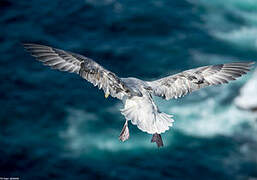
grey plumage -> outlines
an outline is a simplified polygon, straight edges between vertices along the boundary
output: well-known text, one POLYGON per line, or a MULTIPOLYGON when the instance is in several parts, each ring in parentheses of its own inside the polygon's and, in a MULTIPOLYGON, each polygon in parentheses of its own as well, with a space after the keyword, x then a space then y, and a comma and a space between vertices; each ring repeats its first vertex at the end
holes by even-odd
POLYGON ((234 63, 214 65, 201 67, 194 69, 187 70, 180 73, 163 78, 153 81, 147 83, 153 90, 154 95, 162 97, 167 100, 174 98, 178 98, 201 88, 213 85, 223 84, 235 79, 247 73, 250 69, 253 62, 249 62, 245 63, 234 63))
POLYGON ((41 61, 45 65, 49 66, 54 69, 57 69, 61 71, 66 71, 72 73, 76 73, 93 84, 94 86, 98 86, 99 89, 103 89, 105 93, 117 98, 122 99, 124 95, 130 96, 134 93, 120 80, 120 78, 113 73, 107 70, 97 63, 89 58, 85 57, 81 55, 46 46, 35 44, 24 44, 25 49, 30 52, 32 56, 36 57, 37 60, 41 61))
POLYGON ((112 72, 106 69, 91 59, 81 55, 46 46, 35 44, 24 44, 24 47, 35 57, 45 65, 50 66, 51 68, 78 74, 85 79, 104 91, 106 98, 109 94, 113 97, 115 97, 123 101, 125 107, 120 112, 125 116, 126 120, 119 139, 125 142, 129 137, 128 121, 131 120, 132 124, 137 125, 140 130, 148 133, 153 134, 152 142, 157 142, 158 147, 163 145, 160 133, 163 133, 171 127, 174 121, 171 115, 161 112, 155 104, 152 98, 152 95, 159 96, 167 100, 175 98, 181 97, 198 89, 213 85, 223 84, 236 79, 249 71, 253 62, 221 64, 201 67, 189 70, 153 81, 145 81, 135 78, 120 78, 112 72))

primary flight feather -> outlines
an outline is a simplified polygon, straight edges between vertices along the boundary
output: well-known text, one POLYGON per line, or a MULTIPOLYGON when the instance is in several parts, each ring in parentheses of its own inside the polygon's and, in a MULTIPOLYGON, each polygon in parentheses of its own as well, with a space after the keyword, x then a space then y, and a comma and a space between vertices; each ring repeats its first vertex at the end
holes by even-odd
POLYGON ((129 137, 128 121, 131 120, 132 124, 137 125, 138 128, 143 131, 153 135, 151 142, 156 142, 158 147, 163 146, 161 135, 163 133, 171 127, 173 122, 172 116, 162 112, 161 113, 153 100, 152 95, 159 96, 167 100, 174 98, 178 98, 194 91, 208 86, 226 83, 241 76, 249 71, 253 62, 247 62, 223 64, 207 66, 192 69, 173 75, 169 76, 153 81, 145 81, 135 78, 120 78, 114 73, 106 69, 91 59, 81 55, 43 45, 33 44, 24 44, 25 49, 45 65, 50 66, 51 68, 78 74, 85 79, 104 91, 106 99, 110 95, 123 101, 125 107, 120 111, 125 117, 126 120, 119 137, 121 141, 126 141, 129 137))

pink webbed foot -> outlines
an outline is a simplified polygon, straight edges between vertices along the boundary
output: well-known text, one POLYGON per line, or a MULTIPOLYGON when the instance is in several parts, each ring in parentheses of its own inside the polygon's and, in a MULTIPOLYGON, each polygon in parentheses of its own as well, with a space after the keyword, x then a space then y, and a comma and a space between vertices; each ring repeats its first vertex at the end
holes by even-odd
POLYGON ((128 122, 126 119, 126 121, 119 136, 119 139, 123 142, 127 140, 128 138, 129 140, 129 133, 128 122))
POLYGON ((163 143, 161 135, 157 133, 156 133, 154 134, 153 135, 151 141, 153 144, 155 142, 157 144, 158 148, 163 146, 163 143))

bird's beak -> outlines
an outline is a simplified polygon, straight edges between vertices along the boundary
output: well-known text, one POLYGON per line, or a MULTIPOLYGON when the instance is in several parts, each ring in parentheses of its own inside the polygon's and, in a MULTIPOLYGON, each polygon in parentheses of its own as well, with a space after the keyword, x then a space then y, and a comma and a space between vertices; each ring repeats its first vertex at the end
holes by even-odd
POLYGON ((109 94, 110 93, 105 93, 105 98, 108 98, 109 94))

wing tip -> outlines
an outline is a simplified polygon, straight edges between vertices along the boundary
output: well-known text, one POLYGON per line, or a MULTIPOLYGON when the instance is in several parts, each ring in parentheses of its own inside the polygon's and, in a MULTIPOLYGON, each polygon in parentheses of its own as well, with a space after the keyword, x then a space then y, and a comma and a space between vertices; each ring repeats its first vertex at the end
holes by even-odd
POLYGON ((241 64, 248 65, 246 66, 250 67, 256 63, 257 62, 251 61, 247 61, 245 62, 241 62, 241 64))
POLYGON ((33 46, 33 44, 31 43, 25 43, 21 42, 21 46, 23 46, 23 48, 24 48, 26 52, 31 53, 31 49, 33 46))
POLYGON ((249 62, 237 62, 225 64, 224 63, 223 68, 227 68, 225 69, 229 68, 229 69, 233 68, 234 70, 238 69, 239 71, 239 69, 243 71, 246 71, 247 72, 251 70, 252 67, 253 69, 253 65, 257 62, 251 61, 247 61, 249 62))
POLYGON ((256 62, 252 61, 250 62, 248 62, 248 64, 250 67, 251 69, 255 63, 256 65, 256 62))
POLYGON ((21 42, 21 45, 27 50, 33 49, 36 48, 42 48, 47 49, 52 48, 50 46, 42 45, 35 43, 25 43, 21 42))
POLYGON ((23 47, 27 52, 31 52, 31 49, 34 49, 32 48, 36 46, 39 44, 29 43, 24 43, 22 42, 21 44, 23 47))
POLYGON ((252 61, 248 61, 250 62, 245 62, 245 63, 247 66, 249 72, 253 67, 256 62, 252 61))
POLYGON ((244 65, 251 65, 256 63, 253 61, 242 61, 240 62, 236 62, 226 63, 229 64, 236 64, 241 65, 239 64, 244 65))

